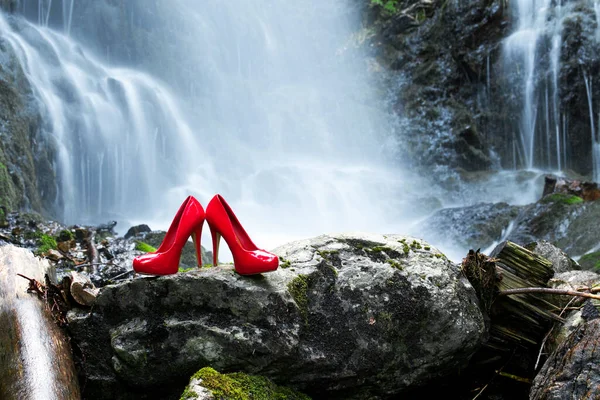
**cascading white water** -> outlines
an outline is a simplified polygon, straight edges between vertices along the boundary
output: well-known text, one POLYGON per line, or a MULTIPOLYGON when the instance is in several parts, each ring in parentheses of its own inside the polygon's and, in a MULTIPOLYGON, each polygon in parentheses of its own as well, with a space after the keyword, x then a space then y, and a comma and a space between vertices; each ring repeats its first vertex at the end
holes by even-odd
MULTIPOLYGON (((42 26, 58 19, 50 10, 62 9, 63 31, 74 33, 79 2, 57 1, 38 0, 38 24, 0 19, 1 37, 14 48, 44 110, 44 130, 58 145, 59 172, 65 221, 81 223, 113 218, 133 222, 149 222, 156 228, 165 228, 185 196, 192 193, 205 205, 214 193, 222 193, 258 242, 266 247, 295 237, 342 230, 399 230, 390 225, 408 219, 411 211, 401 206, 413 198, 399 170, 388 168, 380 147, 380 133, 385 132, 385 118, 374 105, 369 84, 356 58, 345 47, 354 27, 346 0, 325 3, 315 0, 273 3, 269 1, 182 2, 177 5, 177 20, 164 23, 178 26, 172 33, 182 57, 165 61, 165 81, 176 81, 173 75, 190 73, 189 85, 175 90, 137 69, 112 67, 68 36, 42 26)), ((169 16, 170 1, 157 2, 169 16)), ((420 180, 412 184, 424 196, 420 180)), ((25 0, 21 6, 31 8, 34 2, 25 0)))
POLYGON ((565 12, 560 2, 554 3, 549 0, 518 0, 514 12, 518 22, 515 32, 504 41, 504 67, 508 74, 514 74, 515 80, 520 86, 521 114, 513 164, 517 167, 530 169, 535 168, 553 169, 561 171, 567 163, 566 140, 566 133, 564 129, 564 118, 561 113, 559 101, 559 88, 560 54, 562 27, 562 22, 565 12), (542 42, 549 37, 551 44, 548 55, 550 74, 545 78, 540 63, 542 42))
POLYGON ((167 185, 180 182, 173 171, 161 171, 160 163, 169 163, 174 171, 189 162, 189 149, 199 156, 204 156, 169 91, 160 83, 141 73, 124 69, 108 68, 82 52, 72 40, 51 30, 19 22, 14 29, 0 16, 0 28, 3 37, 15 51, 42 105, 44 121, 42 129, 55 139, 58 149, 58 171, 60 175, 65 220, 72 221, 101 216, 109 210, 116 211, 127 204, 151 207, 154 195, 167 185), (167 142, 163 137, 167 132, 177 131, 177 141, 167 142))

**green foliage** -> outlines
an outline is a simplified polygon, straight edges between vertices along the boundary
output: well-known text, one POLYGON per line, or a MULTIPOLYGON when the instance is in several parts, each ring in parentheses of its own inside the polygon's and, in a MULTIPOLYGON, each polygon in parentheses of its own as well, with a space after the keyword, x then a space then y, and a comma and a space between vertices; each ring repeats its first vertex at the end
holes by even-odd
POLYGON ((579 263, 582 268, 588 270, 593 270, 600 271, 600 252, 592 252, 594 253, 589 253, 584 255, 579 259, 579 263))
POLYGON ((39 245, 37 252, 41 254, 41 253, 45 253, 52 249, 57 249, 57 243, 55 239, 51 236, 44 234, 40 234, 38 240, 38 247, 39 245))
POLYGON ((74 238, 74 234, 69 230, 62 230, 57 237, 57 241, 61 242, 73 240, 74 238))
POLYGON ((392 266, 392 267, 402 271, 404 269, 402 265, 396 260, 392 259, 388 259, 386 262, 392 266))
POLYGON ((283 258, 284 257, 279 257, 280 263, 280 265, 279 266, 284 269, 286 269, 290 267, 291 266, 291 262, 290 261, 283 258))
POLYGON ((543 203, 559 203, 571 205, 576 204, 582 203, 583 199, 578 196, 561 193, 556 193, 549 195, 545 196, 541 201, 543 203))
POLYGON ((144 242, 140 241, 136 241, 136 245, 135 248, 136 250, 148 253, 156 252, 157 249, 150 245, 144 242))
POLYGON ((398 0, 370 0, 371 4, 372 5, 381 7, 384 12, 388 14, 393 14, 397 12, 398 10, 398 0))
MULTIPOLYGON (((194 379, 202 379, 202 386, 212 391, 213 396, 220 400, 311 400, 308 396, 297 392, 289 388, 277 386, 267 378, 240 373, 222 374, 209 367, 204 367, 191 378, 194 379)), ((187 387, 179 400, 185 400, 193 398, 197 395, 187 387)))

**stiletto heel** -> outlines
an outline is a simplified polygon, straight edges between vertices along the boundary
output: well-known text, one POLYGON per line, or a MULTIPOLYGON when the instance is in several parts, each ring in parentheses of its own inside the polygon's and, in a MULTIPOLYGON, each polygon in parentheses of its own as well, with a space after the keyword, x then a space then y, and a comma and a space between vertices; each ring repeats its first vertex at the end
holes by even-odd
POLYGON ((213 266, 217 266, 218 264, 218 259, 219 247, 221 236, 210 224, 209 226, 209 230, 210 228, 211 233, 213 248, 213 266))
POLYGON ((201 227, 196 228, 192 233, 192 239, 194 243, 196 252, 197 262, 198 268, 202 268, 201 246, 201 239, 202 225, 199 226, 201 227))
POLYGON ((236 272, 242 275, 250 275, 273 271, 278 268, 278 257, 271 253, 258 248, 252 241, 229 206, 221 195, 216 194, 206 208, 206 219, 209 225, 213 241, 213 262, 217 266, 220 237, 222 237, 228 245, 232 253, 236 272))
POLYGON ((201 250, 200 243, 201 231, 205 218, 205 211, 197 200, 190 195, 182 204, 174 218, 165 237, 156 252, 147 254, 134 258, 133 263, 133 268, 136 273, 154 275, 163 275, 174 274, 178 271, 181 252, 189 237, 193 234, 199 266, 201 266, 201 250))

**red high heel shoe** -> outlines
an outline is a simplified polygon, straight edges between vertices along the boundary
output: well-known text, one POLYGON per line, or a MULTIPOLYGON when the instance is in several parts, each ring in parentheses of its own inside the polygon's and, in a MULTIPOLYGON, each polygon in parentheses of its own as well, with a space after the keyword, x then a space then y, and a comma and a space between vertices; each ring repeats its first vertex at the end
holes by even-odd
POLYGON ((165 237, 156 252, 147 254, 134 258, 133 263, 133 267, 134 271, 141 274, 158 275, 176 274, 178 271, 181 252, 191 234, 194 244, 195 244, 198 266, 202 268, 201 249, 200 243, 202 227, 205 219, 205 212, 202 206, 193 196, 189 196, 182 204, 174 218, 165 237))
POLYGON ((250 275, 273 271, 277 269, 279 260, 277 256, 264 250, 260 249, 253 243, 233 212, 221 195, 217 194, 213 198, 208 205, 206 209, 206 218, 211 232, 213 244, 213 264, 218 266, 218 255, 220 238, 223 237, 228 245, 232 253, 236 272, 242 275, 250 275))

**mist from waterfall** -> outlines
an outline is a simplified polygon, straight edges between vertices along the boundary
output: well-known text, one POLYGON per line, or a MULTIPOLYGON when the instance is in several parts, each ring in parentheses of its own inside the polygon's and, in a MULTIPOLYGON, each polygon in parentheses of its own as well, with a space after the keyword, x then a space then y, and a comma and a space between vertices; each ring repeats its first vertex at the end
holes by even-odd
MULTIPOLYGON (((413 219, 410 207, 414 191, 426 196, 420 179, 407 179, 402 171, 387 160, 382 146, 387 130, 387 116, 379 109, 359 51, 349 41, 360 18, 346 0, 285 2, 257 1, 206 2, 182 1, 174 9, 168 1, 145 3, 153 10, 151 18, 169 18, 159 27, 138 25, 164 33, 165 52, 179 56, 161 60, 119 60, 115 51, 93 37, 103 22, 99 15, 97 27, 81 21, 78 8, 86 1, 23 0, 20 6, 29 23, 18 18, 0 19, 2 36, 15 51, 43 107, 44 133, 55 139, 64 218, 69 223, 89 223, 118 219, 122 230, 132 223, 149 223, 154 229, 165 229, 181 201, 190 193, 206 204, 215 193, 221 193, 233 207, 241 221, 259 244, 268 247, 293 238, 344 230, 399 231, 396 225, 413 219)), ((138 10, 132 6, 125 13, 134 22, 138 10)), ((105 3, 107 14, 118 10, 105 3)), ((90 8, 105 2, 88 2, 90 8)))

